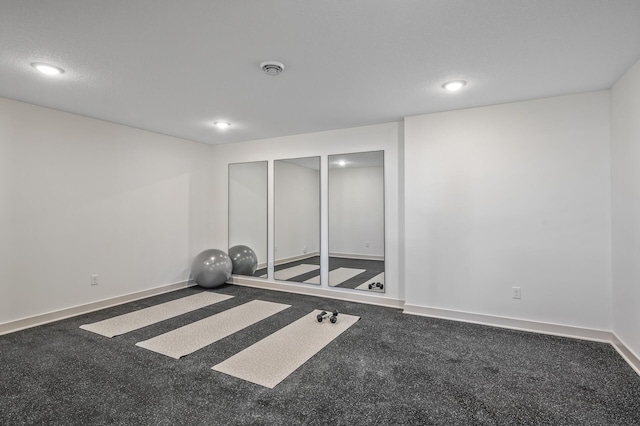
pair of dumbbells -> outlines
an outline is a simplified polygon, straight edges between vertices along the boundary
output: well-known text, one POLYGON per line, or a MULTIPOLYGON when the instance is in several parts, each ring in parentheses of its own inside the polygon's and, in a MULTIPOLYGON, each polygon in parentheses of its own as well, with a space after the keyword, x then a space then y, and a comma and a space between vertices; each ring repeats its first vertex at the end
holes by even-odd
POLYGON ((375 282, 377 283, 370 283, 368 286, 369 289, 374 289, 374 288, 383 290, 382 289, 384 288, 384 284, 379 282, 375 282))
POLYGON ((331 323, 335 323, 337 322, 338 312, 339 311, 335 310, 331 313, 329 313, 325 311, 323 311, 317 315, 317 321, 322 323, 324 319, 328 318, 331 323))

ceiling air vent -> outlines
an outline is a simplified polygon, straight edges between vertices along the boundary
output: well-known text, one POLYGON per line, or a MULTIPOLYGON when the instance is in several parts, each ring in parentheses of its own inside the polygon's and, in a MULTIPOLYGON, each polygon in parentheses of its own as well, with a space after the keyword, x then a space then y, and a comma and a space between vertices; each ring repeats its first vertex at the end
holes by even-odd
POLYGON ((261 69, 268 75, 273 76, 279 75, 284 69, 286 67, 282 63, 274 61, 265 61, 260 64, 261 69))

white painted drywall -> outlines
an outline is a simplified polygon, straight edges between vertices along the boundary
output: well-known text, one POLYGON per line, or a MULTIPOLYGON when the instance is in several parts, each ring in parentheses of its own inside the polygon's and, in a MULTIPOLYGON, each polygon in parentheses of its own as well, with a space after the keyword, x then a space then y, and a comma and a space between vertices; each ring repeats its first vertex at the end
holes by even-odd
POLYGON ((408 304, 606 330, 611 330, 611 241, 609 121, 609 91, 588 93, 405 118, 404 162, 405 172, 405 245, 406 300, 408 304), (512 285, 521 287, 522 300, 512 300, 512 285))
POLYGON ((640 356, 640 61, 621 77, 611 90, 611 129, 612 163, 613 269, 613 329, 616 334, 636 356, 640 356))
MULTIPOLYGON (((397 299, 402 290, 399 280, 399 211, 398 188, 399 177, 398 160, 398 150, 401 124, 396 122, 377 125, 298 135, 214 146, 215 164, 212 168, 216 182, 220 182, 219 189, 223 189, 227 184, 226 168, 229 163, 269 160, 269 223, 273 224, 273 160, 317 156, 321 156, 321 247, 328 247, 327 166, 327 155, 335 154, 385 150, 385 220, 386 267, 385 282, 387 290, 383 297, 397 299)), ((227 225, 225 220, 216 220, 214 235, 227 235, 227 225)), ((217 218, 226 217, 226 204, 221 203, 214 205, 213 216, 217 218)), ((274 260, 273 245, 273 230, 270 226, 269 235, 269 258, 274 260)), ((325 258, 321 264, 324 280, 322 286, 327 287, 327 263, 325 258)), ((359 294, 360 290, 334 289, 332 291, 359 294)), ((218 193, 217 198, 226 199, 226 193, 218 193)), ((274 279, 270 270, 270 280, 274 279)))
POLYGON ((281 259, 288 259, 313 253, 320 253, 320 171, 282 161, 274 161, 274 203, 275 207, 274 226, 274 257, 277 265, 281 259))
MULTIPOLYGON (((251 248, 256 254, 259 265, 266 264, 267 260, 267 174, 268 165, 266 161, 256 162, 229 164, 229 208, 229 248, 238 245, 245 245, 251 248)), ((226 252, 228 248, 220 248, 226 252)))
POLYGON ((191 259, 197 252, 216 242, 210 231, 215 218, 210 215, 215 195, 209 169, 214 150, 209 146, 6 99, 0 99, 0 151, 1 155, 0 214, 0 253, 2 260, 0 271, 0 323, 6 322, 144 290, 188 279, 191 259), (91 274, 99 274, 99 286, 90 286, 91 274))
POLYGON ((374 258, 384 258, 384 172, 383 167, 349 167, 345 168, 329 168, 329 254, 353 255, 374 258))

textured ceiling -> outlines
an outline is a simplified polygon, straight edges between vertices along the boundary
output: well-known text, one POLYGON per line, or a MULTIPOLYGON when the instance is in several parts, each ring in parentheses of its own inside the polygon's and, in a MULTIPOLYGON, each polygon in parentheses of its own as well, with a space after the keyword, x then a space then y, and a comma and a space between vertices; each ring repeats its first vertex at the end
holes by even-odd
POLYGON ((640 0, 349 0, 133 0, 0 0, 0 96, 6 97, 201 142, 215 144, 388 122, 412 115, 609 88, 640 56, 640 0), (38 60, 63 67, 67 72, 51 79, 38 74, 29 64, 38 60), (267 77, 258 67, 263 60, 277 60, 287 65, 283 75, 267 77), (468 80, 466 89, 454 94, 443 91, 440 84, 452 79, 468 80), (231 121, 232 127, 222 132, 212 127, 212 122, 219 119, 231 121))

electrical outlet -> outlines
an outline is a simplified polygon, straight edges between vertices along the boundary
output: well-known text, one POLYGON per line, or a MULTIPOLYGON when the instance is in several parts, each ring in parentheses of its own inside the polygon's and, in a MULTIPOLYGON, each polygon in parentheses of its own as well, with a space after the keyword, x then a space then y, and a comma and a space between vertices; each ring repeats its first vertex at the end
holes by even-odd
POLYGON ((370 247, 370 243, 368 242, 366 242, 365 245, 366 248, 369 248, 370 247))
POLYGON ((512 295, 513 299, 521 299, 521 288, 519 287, 512 287, 512 295))
POLYGON ((98 275, 96 273, 95 275, 91 275, 91 285, 93 286, 98 285, 99 281, 98 279, 98 275))

